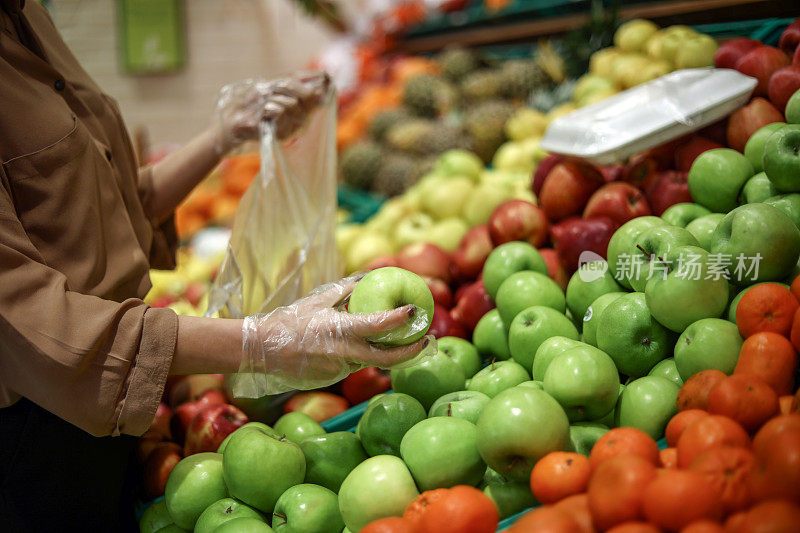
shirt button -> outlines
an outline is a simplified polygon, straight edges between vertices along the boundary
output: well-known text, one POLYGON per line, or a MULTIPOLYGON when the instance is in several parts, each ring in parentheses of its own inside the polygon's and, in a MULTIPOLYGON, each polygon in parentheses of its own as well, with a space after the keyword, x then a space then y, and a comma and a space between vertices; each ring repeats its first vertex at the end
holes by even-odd
POLYGON ((111 162, 112 158, 112 154, 110 150, 105 150, 105 156, 108 161, 111 162))
POLYGON ((62 91, 65 87, 65 81, 62 79, 57 79, 54 83, 54 88, 58 91, 62 91))

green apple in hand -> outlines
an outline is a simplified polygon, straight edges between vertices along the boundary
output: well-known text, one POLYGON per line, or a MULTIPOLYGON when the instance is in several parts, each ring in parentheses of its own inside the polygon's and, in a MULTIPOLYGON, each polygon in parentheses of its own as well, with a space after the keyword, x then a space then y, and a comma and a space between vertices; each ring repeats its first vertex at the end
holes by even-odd
POLYGON ((224 481, 231 496, 258 510, 268 513, 272 511, 278 498, 287 488, 303 482, 306 467, 304 455, 299 446, 290 440, 280 437, 275 438, 274 434, 258 428, 254 428, 239 433, 230 440, 223 456, 224 481))
POLYGON ((205 509, 196 522, 194 529, 194 533, 213 533, 222 524, 230 520, 243 517, 254 518, 266 523, 262 514, 233 498, 228 497, 218 500, 205 509))
POLYGON ((427 414, 420 402, 407 394, 399 393, 392 393, 371 399, 359 423, 358 434, 365 450, 370 456, 385 455, 400 455, 400 443, 406 431, 425 418, 427 414))
POLYGON ((613 360, 605 353, 597 348, 587 345, 570 349, 554 358, 547 368, 544 379, 544 390, 559 402, 571 422, 587 421, 596 419, 611 411, 616 403, 620 381, 618 372, 613 360))
POLYGON ((597 334, 598 347, 613 359, 620 373, 633 377, 644 376, 658 362, 666 357, 671 352, 673 345, 671 333, 651 316, 644 293, 632 293, 618 298, 606 307, 600 318, 597 334))
POLYGON ((461 338, 448 336, 437 339, 438 351, 444 354, 461 366, 466 378, 470 378, 481 369, 481 359, 477 349, 473 344, 466 340, 461 338))
MULTIPOLYGON (((227 521, 214 530, 214 533, 273 533, 273 529, 263 521, 254 518, 246 517, 242 517, 227 521)), ((167 533, 166 530, 162 530, 163 533, 167 533)))
POLYGON ((764 172, 761 172, 751 177, 745 184, 742 190, 739 203, 743 205, 749 203, 761 202, 778 194, 777 190, 764 172))
POLYGON ((401 457, 411 472, 420 490, 424 491, 439 488, 447 488, 457 485, 477 485, 483 477, 486 466, 477 449, 477 430, 475 424, 464 419, 449 417, 434 417, 419 422, 406 433, 401 443, 401 457))
POLYGON ((532 376, 534 380, 542 382, 548 367, 554 358, 561 354, 566 352, 572 348, 581 346, 584 344, 574 338, 557 335, 548 338, 540 343, 535 353, 532 366, 532 376))
MULTIPOLYGON (((570 427, 570 439, 571 449, 578 453, 588 457, 594 445, 603 435, 609 431, 608 427, 600 423, 594 422, 575 422, 570 427)), ((609 412, 613 413, 613 407, 609 412)))
POLYGON ((312 484, 299 484, 288 489, 279 497, 272 515, 272 527, 276 533, 340 533, 344 525, 340 514, 337 495, 327 488, 312 484))
MULTIPOLYGON (((674 357, 665 359, 656 364, 647 375, 662 377, 671 381, 680 387, 685 383, 678 371, 674 357)), ((710 320, 717 320, 715 319, 707 319, 710 320)), ((677 352, 677 347, 675 351, 677 352)))
POLYGON ((321 425, 308 415, 298 411, 294 411, 285 414, 278 419, 274 425, 274 431, 278 436, 283 435, 289 440, 297 444, 307 437, 311 436, 324 434, 325 432, 321 425))
POLYGON ((450 417, 464 419, 475 424, 482 409, 489 402, 490 398, 482 392, 471 390, 452 392, 445 395, 436 400, 429 411, 429 417, 450 417))
POLYGON ((794 269, 800 254, 800 231, 786 214, 774 207, 763 203, 755 203, 738 207, 724 217, 712 235, 711 253, 722 254, 730 259, 731 263, 727 270, 732 283, 745 285, 760 281, 781 280, 794 269))
POLYGON ((304 482, 322 486, 337 493, 346 476, 359 464, 368 458, 363 448, 360 440, 355 434, 348 431, 340 431, 326 434, 308 437, 301 441, 299 445, 305 457, 306 463, 306 471, 304 482))
POLYGON ((344 481, 339 492, 339 508, 346 527, 352 531, 359 531, 372 521, 389 516, 402 516, 405 509, 419 494, 411 473, 400 458, 389 455, 379 455, 366 460, 355 468, 344 481))
POLYGON ((227 496, 226 482, 223 476, 223 455, 210 452, 205 452, 192 455, 181 460, 173 469, 169 476, 165 491, 165 500, 167 509, 176 525, 185 529, 192 530, 198 518, 206 508, 215 502, 227 496))
POLYGON ((529 271, 522 271, 511 275, 503 282, 499 289, 495 300, 502 319, 504 323, 511 324, 515 317, 522 311, 533 306, 543 306, 551 308, 563 314, 566 309, 565 296, 560 287, 548 276, 537 272, 529 271))
POLYGON ((545 392, 529 387, 514 387, 500 393, 488 403, 480 415, 477 426, 478 434, 478 449, 486 464, 512 481, 527 482, 530 478, 532 468, 539 459, 552 451, 565 450, 569 445, 569 424, 567 416, 557 401, 545 392))
POLYGON ((625 288, 630 289, 631 287, 627 274, 629 270, 621 268, 621 260, 628 261, 631 248, 641 233, 653 227, 667 225, 661 218, 653 216, 642 216, 644 217, 635 218, 627 222, 615 231, 609 242, 607 254, 607 258, 609 266, 609 270, 617 282, 625 288))
POLYGON ((445 394, 465 389, 465 374, 462 366, 445 352, 440 349, 436 354, 411 367, 391 370, 391 380, 393 391, 406 394, 418 400, 426 412, 436 399, 445 394))
POLYGON ((503 391, 531 379, 527 369, 514 361, 500 361, 492 363, 477 373, 471 380, 467 388, 468 390, 481 392, 491 398, 503 391))
POLYGON ((691 233, 697 240, 701 248, 708 251, 711 246, 713 233, 720 221, 724 218, 724 214, 718 213, 713 213, 695 219, 687 225, 685 229, 691 233))
MULTIPOLYGON (((589 307, 583 318, 583 324, 582 337, 584 343, 597 347, 597 327, 601 314, 609 304, 627 293, 622 292, 611 292, 603 295, 597 298, 589 307)), ((534 361, 534 372, 535 374, 536 361, 534 361)))
POLYGON ((395 267, 383 267, 371 271, 360 280, 350 295, 348 310, 352 313, 371 313, 390 310, 407 305, 415 306, 415 316, 405 324, 371 339, 372 341, 390 346, 397 346, 411 344, 424 336, 430 326, 433 315, 433 297, 425 281, 419 276, 406 270, 395 267))
POLYGON ((615 415, 616 427, 634 427, 643 431, 656 440, 663 437, 665 428, 670 419, 677 413, 677 397, 680 387, 668 379, 656 376, 646 376, 635 380, 628 384, 621 395, 615 415))
POLYGON ((139 523, 140 533, 154 533, 167 526, 174 523, 166 507, 165 499, 161 499, 148 506, 140 518, 139 523))
POLYGON ((788 123, 795 124, 800 124, 800 88, 791 96, 787 103, 785 110, 785 116, 788 123))
POLYGON ((732 374, 738 360, 743 341, 735 324, 726 320, 714 318, 708 318, 692 323, 680 336, 675 346, 674 353, 676 367, 683 381, 687 380, 695 374, 703 370, 716 369, 728 375, 732 374))
POLYGON ((508 326, 503 321, 498 310, 495 308, 484 314, 478 322, 473 332, 472 341, 482 357, 489 359, 494 359, 505 360, 510 358, 510 353, 508 347, 508 326))
POLYGON ((495 504, 498 509, 499 516, 501 520, 534 506, 538 503, 531 491, 529 483, 524 483, 511 481, 496 472, 490 468, 487 468, 480 487, 483 491, 495 504))
MULTIPOLYGON (((779 121, 765 125, 751 135, 746 144, 744 150, 745 157, 749 160, 753 167, 755 172, 760 173, 763 171, 763 163, 764 147, 768 139, 772 134, 787 124, 779 121)), ((761 200, 747 200, 748 203, 761 200)))
POLYGON ((672 225, 653 228, 642 233, 629 250, 631 273, 629 277, 632 287, 639 292, 644 292, 647 283, 651 277, 660 275, 664 270, 664 264, 672 268, 671 251, 677 248, 688 245, 699 246, 697 239, 684 228, 672 225))
POLYGON ((763 155, 763 163, 764 171, 777 190, 783 192, 800 192, 800 125, 791 124, 783 126, 769 136, 764 146, 763 155))
POLYGON ((800 229, 800 194, 796 193, 788 193, 790 194, 776 195, 762 201, 763 203, 775 207, 785 213, 794 223, 800 229))
POLYGON ((710 214, 710 210, 697 203, 679 203, 671 206, 664 211, 661 217, 666 224, 684 228, 692 221, 700 217, 710 214))
POLYGON ((707 208, 713 212, 725 213, 735 208, 740 192, 748 179, 755 174, 753 166, 744 155, 730 148, 716 148, 701 153, 694 161, 689 172, 688 179, 689 191, 695 202, 707 208))
POLYGON ((608 263, 604 261, 594 261, 580 265, 579 269, 571 277, 566 290, 566 304, 573 317, 580 319, 584 317, 588 308, 598 297, 608 293, 621 291, 622 289, 615 279, 608 267, 608 263))
POLYGON ((674 265, 666 276, 658 275, 651 278, 646 287, 646 301, 651 314, 660 323, 673 331, 680 333, 695 321, 705 318, 714 318, 722 315, 727 307, 729 292, 729 286, 721 271, 711 271, 711 261, 707 252, 700 247, 686 246, 672 250, 670 258, 674 265))
POLYGON ((547 265, 537 249, 528 243, 517 241, 502 244, 494 249, 489 255, 484 264, 482 277, 486 291, 492 299, 496 301, 496 296, 500 286, 508 277, 517 272, 524 271, 535 271, 547 276, 547 265))
POLYGON ((551 337, 558 336, 566 337, 577 341, 580 335, 572 322, 564 314, 549 307, 541 306, 534 306, 525 309, 518 314, 511 323, 509 334, 509 346, 512 358, 526 369, 531 369, 538 349, 543 342, 551 337))

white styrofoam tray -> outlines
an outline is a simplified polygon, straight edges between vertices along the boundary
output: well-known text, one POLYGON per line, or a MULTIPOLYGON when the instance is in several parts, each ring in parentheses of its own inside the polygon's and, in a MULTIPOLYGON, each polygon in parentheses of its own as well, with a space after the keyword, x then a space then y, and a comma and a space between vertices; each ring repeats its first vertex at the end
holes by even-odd
POLYGON ((682 136, 721 119, 746 103, 757 83, 756 79, 730 69, 708 68, 678 70, 646 83, 627 90, 558 118, 549 125, 540 147, 550 152, 583 158, 600 166, 624 161, 630 156, 682 136))

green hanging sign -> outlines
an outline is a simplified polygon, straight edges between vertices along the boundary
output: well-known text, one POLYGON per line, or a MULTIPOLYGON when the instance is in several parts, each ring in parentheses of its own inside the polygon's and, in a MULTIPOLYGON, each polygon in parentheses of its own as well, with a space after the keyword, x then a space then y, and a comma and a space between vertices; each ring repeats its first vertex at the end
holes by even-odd
POLYGON ((122 60, 125 71, 132 74, 153 74, 174 72, 182 67, 185 61, 185 32, 183 0, 118 0, 120 27, 119 35, 122 60))

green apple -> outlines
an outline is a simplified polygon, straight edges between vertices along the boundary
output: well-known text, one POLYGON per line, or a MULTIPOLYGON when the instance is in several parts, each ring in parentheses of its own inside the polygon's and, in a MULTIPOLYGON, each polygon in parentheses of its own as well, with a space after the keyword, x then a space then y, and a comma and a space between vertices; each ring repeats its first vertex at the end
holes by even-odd
POLYGON ((711 213, 708 209, 697 203, 678 203, 667 208, 662 214, 662 218, 667 224, 684 228, 692 221, 700 217, 707 215, 711 213))
POLYGON ((765 125, 751 135, 746 144, 744 150, 744 154, 753 166, 755 172, 761 173, 764 169, 763 164, 764 147, 768 138, 776 131, 786 125, 786 123, 780 122, 776 122, 765 125))
POLYGON ((788 123, 795 124, 800 124, 800 88, 791 96, 787 103, 785 110, 785 116, 788 123))
POLYGON ((407 467, 400 458, 389 455, 379 455, 366 460, 355 468, 344 481, 339 492, 339 508, 346 527, 352 531, 359 531, 372 521, 391 516, 402 516, 405 509, 419 494, 413 478, 407 467))
POLYGON ((226 482, 223 476, 223 455, 210 452, 205 452, 192 455, 181 460, 172 470, 167 481, 165 491, 165 498, 166 506, 170 516, 176 525, 185 529, 193 529, 198 518, 207 507, 217 501, 227 496, 226 482))
POLYGON ((564 336, 556 335, 548 338, 541 342, 534 356, 532 366, 532 376, 534 380, 542 382, 544 378, 547 368, 554 358, 568 351, 573 348, 583 346, 583 343, 574 338, 564 336))
MULTIPOLYGON (((158 533, 184 533, 191 530, 184 529, 178 526, 174 523, 171 523, 158 530, 158 533)), ((250 520, 252 519, 246 518, 241 519, 244 520, 250 520)), ((222 530, 221 526, 217 531, 222 530)), ((270 532, 273 530, 269 529, 267 530, 270 532)), ((265 523, 264 526, 269 527, 265 523)))
POLYGON ((446 252, 451 253, 455 252, 458 248, 463 237, 470 228, 463 219, 455 217, 449 217, 441 220, 434 224, 429 231, 425 240, 437 246, 446 252))
POLYGON ((451 149, 442 153, 437 159, 434 166, 434 171, 439 174, 446 176, 465 176, 477 181, 484 168, 482 161, 473 153, 469 151, 461 149, 451 149))
POLYGON ((167 526, 174 523, 167 509, 165 499, 161 499, 148 506, 142 515, 139 521, 139 525, 140 533, 154 533, 167 526))
POLYGON ((800 231, 786 214, 774 207, 763 203, 755 203, 741 206, 728 213, 719 224, 712 236, 711 253, 722 254, 731 261, 728 271, 732 283, 745 285, 760 281, 781 280, 794 268, 800 255, 800 231))
POLYGON ((273 433, 257 428, 236 434, 229 442, 223 456, 224 481, 231 496, 263 512, 271 513, 278 498, 287 488, 303 482, 306 467, 304 455, 299 446, 290 440, 280 437, 276 438, 273 433))
POLYGON ((497 292, 502 283, 512 274, 522 271, 535 271, 546 276, 548 272, 546 263, 536 248, 525 242, 516 241, 502 244, 494 249, 487 258, 483 268, 482 277, 486 291, 492 299, 496 301, 497 292))
POLYGON ((505 360, 510 358, 510 353, 508 347, 508 326, 503 321, 498 309, 494 308, 482 316, 473 331, 472 340, 475 346, 482 357, 489 359, 494 359, 505 360))
POLYGON ((704 152, 697 157, 691 167, 688 177, 688 184, 690 193, 695 202, 707 208, 713 212, 725 213, 735 208, 741 189, 749 178, 755 174, 753 166, 745 156, 735 150, 727 148, 716 148, 704 152))
MULTIPOLYGON (((570 427, 570 439, 571 449, 578 453, 588 457, 595 443, 604 435, 609 431, 608 427, 600 423, 594 422, 575 422, 570 427)), ((610 412, 613 413, 613 406, 610 412)))
POLYGON ((512 198, 515 190, 510 186, 502 186, 496 183, 487 183, 483 182, 478 184, 471 192, 469 197, 465 202, 462 215, 470 227, 487 223, 495 209, 503 203, 512 198))
POLYGON ((673 345, 671 333, 651 316, 645 295, 641 293, 631 293, 620 297, 609 304, 600 317, 597 334, 598 347, 612 358, 621 373, 631 377, 639 377, 647 374, 652 367, 671 352, 673 345))
POLYGON ((500 361, 492 363, 477 373, 471 380, 467 388, 468 390, 481 392, 491 398, 494 397, 504 390, 511 388, 531 379, 527 369, 514 361, 500 361))
POLYGON ((334 492, 322 486, 311 484, 300 484, 289 488, 279 497, 272 515, 272 527, 276 533, 340 533, 344 525, 339 509, 338 498, 334 492))
POLYGON ((473 344, 466 340, 461 338, 448 336, 437 339, 438 351, 444 354, 459 365, 464 372, 465 378, 470 378, 480 370, 481 366, 481 359, 477 349, 473 344))
POLYGON ((539 459, 553 451, 566 450, 569 445, 569 422, 566 414, 556 400, 543 391, 528 387, 514 387, 500 393, 489 402, 480 415, 477 426, 478 434, 478 449, 486 464, 512 481, 525 482, 529 480, 532 468, 539 459))
POLYGON ((628 384, 621 395, 615 417, 616 427, 632 427, 642 430, 656 440, 663 438, 665 428, 670 419, 677 413, 677 397, 680 387, 668 379, 656 376, 646 376, 637 379, 628 384))
POLYGON ((395 245, 398 249, 417 242, 423 242, 426 240, 428 233, 435 223, 432 217, 424 213, 413 213, 404 218, 397 223, 392 234, 395 245))
POLYGON ((800 228, 800 194, 796 193, 788 193, 790 194, 777 195, 763 200, 763 203, 775 207, 783 212, 800 228))
POLYGON ((435 176, 420 184, 421 205, 425 212, 436 219, 441 219, 460 216, 461 212, 475 185, 472 179, 462 176, 447 177, 443 176, 435 176))
POLYGON ((308 415, 299 411, 295 411, 284 414, 274 423, 274 432, 279 435, 283 435, 289 440, 298 444, 307 437, 312 436, 325 434, 325 430, 312 418, 308 415))
POLYGON ((423 408, 427 411, 437 398, 445 394, 465 389, 465 374, 462 366, 445 352, 439 349, 436 354, 411 367, 391 370, 391 381, 394 392, 407 394, 419 401, 423 408))
POLYGON ((718 48, 716 40, 712 37, 708 35, 698 33, 685 40, 683 44, 679 47, 675 56, 675 65, 676 69, 681 69, 705 67, 713 66, 714 62, 714 56, 718 48))
MULTIPOLYGON (((546 275, 531 271, 522 271, 511 275, 501 285, 495 301, 503 322, 510 324, 521 311, 533 306, 544 306, 555 310, 562 314, 566 312, 566 305, 565 296, 558 284, 546 275)), ((513 348, 509 348, 513 357, 513 348)), ((511 345, 511 337, 508 341, 511 345)))
POLYGON ((566 304, 573 317, 582 319, 590 305, 601 295, 622 290, 609 269, 607 261, 594 261, 587 263, 581 264, 578 270, 571 277, 566 290, 566 304))
POLYGON ((532 369, 535 356, 541 344, 549 338, 556 336, 566 337, 578 341, 579 333, 570 319, 560 312, 548 307, 535 305, 527 308, 518 313, 512 322, 509 331, 509 348, 513 359, 527 369, 532 369))
MULTIPOLYGON (((749 289, 756 286, 762 283, 756 283, 743 289, 732 299, 728 309, 728 313, 727 318, 732 323, 736 324, 736 309, 740 300, 749 289)), ((783 283, 775 283, 789 289, 789 285, 783 283)), ((765 282, 768 283, 774 283, 776 282, 765 282)))
POLYGON ((299 443, 306 460, 306 470, 304 482, 322 486, 335 492, 338 491, 345 477, 359 464, 368 458, 360 440, 355 434, 348 431, 339 431, 320 435, 308 437, 299 443))
POLYGON ((545 391, 559 402, 571 422, 594 420, 611 411, 616 403, 620 381, 618 372, 613 360, 605 353, 597 348, 587 345, 583 345, 569 350, 555 357, 547 368, 543 382, 545 391))
POLYGON ((701 248, 707 251, 711 248, 711 238, 715 229, 724 216, 724 214, 718 213, 712 213, 695 219, 688 224, 685 229, 691 233, 697 240, 701 248))
MULTIPOLYGON (((593 346, 597 347, 597 326, 601 315, 607 306, 612 302, 621 296, 627 294, 623 292, 611 292, 598 297, 588 308, 583 318, 582 341, 593 346)), ((534 361, 534 372, 535 374, 536 361, 534 361)))
POLYGON ((692 323, 680 336, 675 346, 674 352, 675 364, 681 379, 685 381, 698 372, 709 369, 715 369, 729 375, 733 372, 737 362, 743 341, 735 324, 726 320, 714 318, 708 318, 692 323))
POLYGON ((507 479, 490 468, 487 468, 480 487, 483 491, 494 503, 498 510, 499 516, 501 520, 538 504, 537 499, 532 494, 529 483, 514 482, 507 479))
POLYGON ((230 520, 243 517, 247 517, 257 519, 266 522, 262 514, 257 511, 233 498, 227 497, 215 502, 205 509, 196 522, 194 529, 194 533, 213 533, 222 524, 230 520))
POLYGON ((750 203, 761 202, 778 194, 777 190, 764 172, 761 172, 751 177, 745 184, 742 190, 739 201, 740 205, 750 203))
POLYGON ((358 434, 365 450, 369 456, 386 455, 394 455, 399 457, 401 440, 406 431, 425 418, 427 414, 424 407, 416 399, 406 394, 398 393, 384 395, 370 400, 360 421, 358 434))
MULTIPOLYGON (((219 526, 213 533, 273 533, 274 530, 271 527, 261 520, 248 517, 241 517, 226 522, 219 526)), ((167 533, 166 530, 162 530, 162 533, 167 533)))
POLYGON ((651 314, 660 323, 673 331, 680 333, 695 321, 705 318, 713 318, 721 316, 727 308, 729 293, 729 284, 723 275, 725 270, 714 271, 708 253, 700 247, 687 246, 673 249, 671 256, 674 266, 666 276, 658 275, 651 278, 646 287, 646 301, 651 314))
POLYGON ((260 429, 268 432, 272 432, 276 438, 281 436, 266 424, 259 422, 248 422, 227 436, 222 442, 218 448, 217 453, 223 454, 228 443, 234 434, 238 432, 245 431, 249 429, 256 428, 260 428, 260 429))
POLYGON ((783 126, 769 136, 764 146, 763 153, 763 163, 764 171, 777 190, 784 192, 800 192, 800 143, 800 125, 791 124, 783 126))
POLYGON ((641 233, 650 228, 665 225, 663 219, 653 216, 642 216, 644 217, 635 218, 627 222, 615 231, 609 242, 607 254, 609 270, 620 285, 628 289, 632 288, 627 275, 630 269, 623 269, 621 263, 627 263, 629 266, 630 250, 641 233))
MULTIPOLYGON (((656 364, 647 375, 662 377, 671 381, 680 387, 684 384, 684 381, 679 374, 674 357, 665 359, 656 364)), ((717 319, 708 319, 712 321, 717 319)))
POLYGON ((382 234, 364 229, 359 235, 355 237, 345 253, 346 272, 354 272, 360 270, 377 257, 384 255, 389 255, 395 252, 394 246, 387 236, 382 234))
POLYGON ((439 488, 449 488, 456 485, 477 485, 482 479, 486 466, 477 449, 477 430, 475 424, 464 419, 451 417, 433 417, 419 422, 406 433, 401 443, 401 457, 409 469, 420 490, 424 491, 439 488))
POLYGON ((425 281, 418 275, 398 267, 383 267, 371 271, 361 279, 351 293, 348 308, 351 313, 371 313, 390 310, 407 305, 415 306, 415 317, 405 324, 371 339, 375 342, 391 346, 407 345, 419 340, 428 331, 433 315, 433 297, 425 281))
POLYGON ((468 420, 469 422, 476 423, 479 415, 483 408, 490 400, 489 396, 481 392, 472 390, 465 390, 447 394, 437 399, 431 407, 429 413, 429 417, 450 417, 468 420))
POLYGON ((544 390, 544 388, 543 381, 537 380, 531 380, 519 384, 518 387, 527 387, 534 388, 540 390, 544 390))
POLYGON ((630 274, 629 279, 635 291, 644 292, 647 282, 651 277, 660 275, 669 267, 673 267, 671 252, 675 249, 686 245, 699 246, 697 239, 684 228, 673 225, 665 226, 652 228, 640 234, 633 244, 629 251, 630 257, 630 274))

